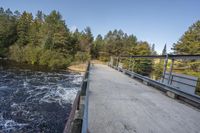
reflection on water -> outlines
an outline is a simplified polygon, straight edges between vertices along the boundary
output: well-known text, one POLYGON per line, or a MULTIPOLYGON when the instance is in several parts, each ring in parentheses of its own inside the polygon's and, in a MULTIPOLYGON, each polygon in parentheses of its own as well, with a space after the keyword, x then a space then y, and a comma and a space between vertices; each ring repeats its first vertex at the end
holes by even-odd
POLYGON ((65 121, 70 112, 71 106, 76 94, 80 87, 82 76, 78 74, 61 71, 59 72, 49 72, 33 71, 26 69, 21 69, 13 68, 5 69, 1 67, 0 70, 0 132, 17 133, 38 133, 42 132, 49 133, 61 133, 64 127, 65 121))

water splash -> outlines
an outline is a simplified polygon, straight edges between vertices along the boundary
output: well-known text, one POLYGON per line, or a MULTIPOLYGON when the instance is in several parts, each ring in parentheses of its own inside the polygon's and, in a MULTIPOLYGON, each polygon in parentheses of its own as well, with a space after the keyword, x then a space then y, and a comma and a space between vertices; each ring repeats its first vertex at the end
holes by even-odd
POLYGON ((19 130, 26 126, 28 126, 28 124, 24 123, 18 123, 13 120, 8 120, 4 119, 2 113, 0 113, 0 130, 4 132, 5 133, 14 131, 19 130))
POLYGON ((0 132, 12 133, 13 132, 24 132, 28 133, 35 132, 46 132, 51 133, 62 132, 66 117, 68 116, 71 108, 71 104, 72 104, 74 100, 78 90, 80 89, 80 85, 82 80, 82 75, 74 73, 58 72, 47 72, 12 69, 0 70, 0 127, 0 132))

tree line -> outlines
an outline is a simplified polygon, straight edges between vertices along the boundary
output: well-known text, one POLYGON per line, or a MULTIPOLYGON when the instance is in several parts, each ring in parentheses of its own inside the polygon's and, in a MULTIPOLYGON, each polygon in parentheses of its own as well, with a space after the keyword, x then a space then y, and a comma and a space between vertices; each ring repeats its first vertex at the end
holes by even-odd
MULTIPOLYGON (((191 25, 188 29, 181 37, 178 42, 175 43, 174 42, 172 50, 173 49, 175 54, 188 54, 192 55, 196 54, 200 54, 200 22, 198 19, 198 21, 191 25)), ((183 67, 188 66, 190 67, 186 70, 183 70, 184 74, 186 74, 196 76, 200 78, 200 61, 198 60, 193 60, 189 61, 182 61, 182 62, 177 64, 178 67, 183 67)))
POLYGON ((107 61, 111 55, 119 56, 121 55, 128 54, 149 55, 151 51, 150 45, 146 42, 138 42, 136 36, 132 35, 128 35, 121 30, 116 30, 110 31, 103 37, 99 34, 95 39, 91 31, 90 27, 86 27, 83 31, 79 31, 77 28, 74 32, 70 31, 62 17, 60 13, 54 10, 50 14, 46 15, 42 11, 38 11, 34 18, 32 14, 25 11, 22 14, 18 11, 13 12, 9 9, 4 10, 3 8, 0 8, 0 57, 6 57, 12 60, 19 62, 24 62, 30 64, 47 66, 51 68, 64 68, 68 66, 71 62, 76 61, 85 61, 91 58, 94 59, 100 59, 104 61, 107 61))
MULTIPOLYGON (((60 13, 54 10, 50 14, 46 15, 42 11, 38 11, 34 17, 32 14, 25 11, 21 13, 18 11, 13 12, 9 9, 4 10, 3 8, 0 8, 0 57, 6 57, 10 59, 18 62, 22 62, 35 65, 43 65, 52 68, 65 68, 73 62, 82 62, 86 61, 91 58, 94 59, 98 59, 104 61, 108 61, 110 58, 110 56, 133 55, 156 55, 155 44, 152 45, 145 41, 138 41, 136 36, 132 35, 129 35, 121 30, 110 30, 104 37, 99 34, 95 39, 94 37, 90 28, 91 27, 87 27, 82 31, 76 30, 72 32, 68 27, 65 21, 60 13)), ((200 21, 197 21, 185 32, 178 42, 173 45, 173 50, 175 54, 200 54, 200 21)), ((134 69, 140 73, 141 72, 146 70, 151 70, 152 66, 152 62, 150 60, 138 59, 135 64, 142 64, 140 65, 135 65, 134 69)), ((163 50, 163 54, 167 54, 166 51, 166 45, 163 50)), ((127 62, 126 60, 123 62, 127 62)))
POLYGON ((62 18, 61 14, 56 11, 52 11, 49 15, 45 15, 42 11, 38 11, 34 18, 31 13, 25 12, 21 13, 16 10, 14 13, 9 9, 4 10, 3 8, 0 8, 0 57, 6 57, 10 59, 18 62, 22 62, 35 65, 42 65, 47 66, 51 68, 64 68, 68 66, 74 59, 84 61, 88 59, 90 55, 89 54, 90 46, 93 41, 93 37, 90 28, 86 27, 84 31, 80 32, 77 31, 73 33, 69 29, 62 18))

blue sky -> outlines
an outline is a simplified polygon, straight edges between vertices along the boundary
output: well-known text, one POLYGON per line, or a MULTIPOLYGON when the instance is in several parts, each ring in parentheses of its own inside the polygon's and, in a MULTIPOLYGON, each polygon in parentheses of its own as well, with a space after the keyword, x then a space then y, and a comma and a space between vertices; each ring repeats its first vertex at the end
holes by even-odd
POLYGON ((47 14, 53 10, 57 10, 61 13, 67 24, 70 29, 78 28, 79 30, 83 30, 86 26, 90 26, 94 35, 100 34, 104 35, 110 30, 117 29, 121 29, 125 32, 129 34, 133 34, 137 36, 138 40, 148 41, 150 44, 155 43, 157 52, 161 52, 166 42, 168 50, 169 52, 172 44, 178 41, 181 36, 188 28, 191 25, 198 20, 200 20, 200 0, 0 0, 0 6, 6 8, 10 8, 12 11, 16 10, 23 11, 25 10, 34 14, 39 10, 41 10, 47 14))

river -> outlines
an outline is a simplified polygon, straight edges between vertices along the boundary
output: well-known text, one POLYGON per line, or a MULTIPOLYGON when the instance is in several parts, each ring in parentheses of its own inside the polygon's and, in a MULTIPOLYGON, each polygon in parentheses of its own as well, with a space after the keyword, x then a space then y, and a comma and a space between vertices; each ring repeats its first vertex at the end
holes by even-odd
POLYGON ((80 89, 80 85, 82 80, 82 76, 80 74, 71 72, 63 71, 58 71, 54 72, 50 71, 43 71, 28 69, 29 68, 9 67, 2 66, 0 65, 0 132, 7 133, 62 133, 66 121, 71 109, 71 106, 78 90, 80 89))

